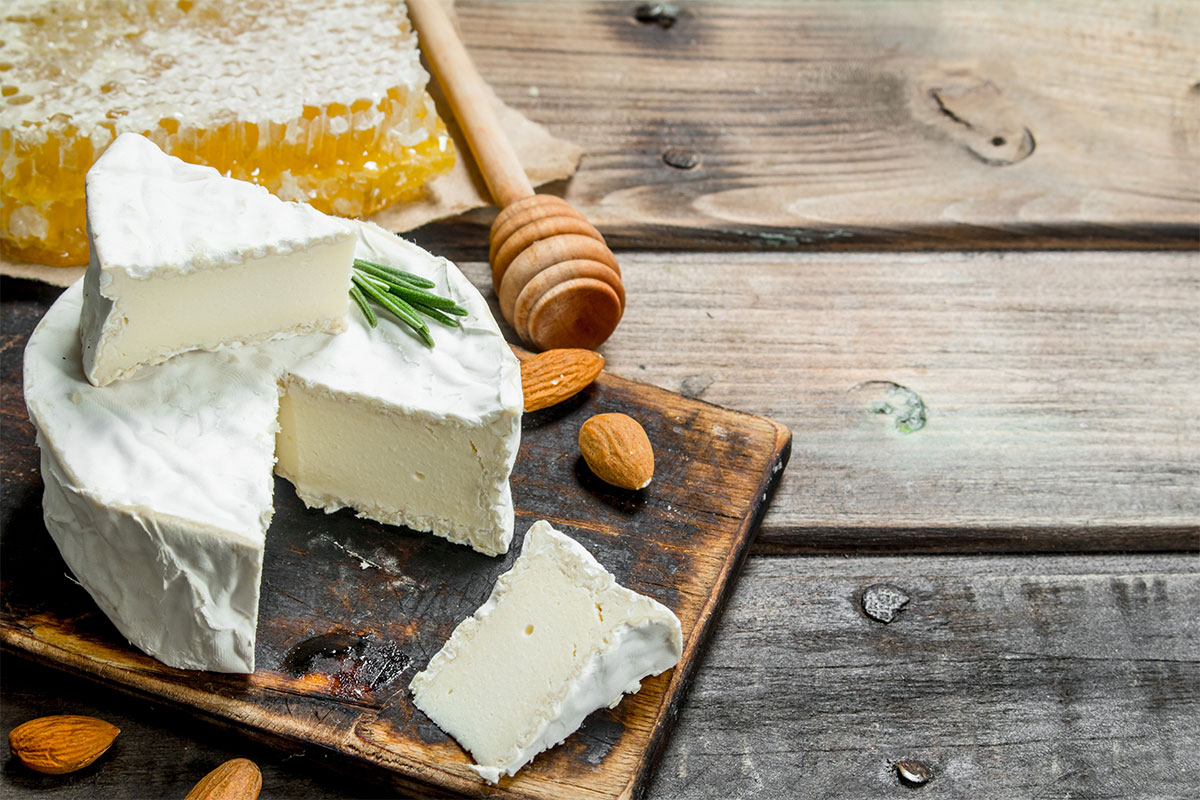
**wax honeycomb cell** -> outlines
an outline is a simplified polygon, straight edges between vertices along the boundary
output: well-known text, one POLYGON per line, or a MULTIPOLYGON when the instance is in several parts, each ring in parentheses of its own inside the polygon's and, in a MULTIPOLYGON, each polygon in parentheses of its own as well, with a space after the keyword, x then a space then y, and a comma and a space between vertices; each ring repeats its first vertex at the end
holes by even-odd
POLYGON ((61 266, 88 263, 83 176, 118 133, 141 132, 170 154, 264 186, 284 199, 309 202, 322 212, 358 217, 421 195, 425 184, 454 165, 454 148, 426 90, 427 80, 403 3, 386 0, 5 0, 0 23, 0 246, 7 258, 61 266))

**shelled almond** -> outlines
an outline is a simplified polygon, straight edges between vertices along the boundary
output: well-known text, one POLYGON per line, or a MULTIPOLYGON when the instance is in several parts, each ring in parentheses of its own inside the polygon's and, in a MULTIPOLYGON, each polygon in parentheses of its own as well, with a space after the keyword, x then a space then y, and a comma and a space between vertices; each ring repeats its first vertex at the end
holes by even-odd
POLYGON ((262 777, 261 772, 255 763, 245 758, 237 758, 223 763, 200 780, 186 796, 185 800, 254 800, 259 796, 262 786, 262 777))
POLYGON ((651 482, 654 470, 654 456, 652 447, 644 428, 633 418, 621 413, 606 413, 593 416, 581 426, 578 440, 581 453, 585 461, 594 474, 609 484, 626 489, 643 489, 651 482))
POLYGON ((576 348, 549 349, 522 361, 521 372, 525 411, 530 412, 546 408, 561 402, 577 394, 593 382, 602 370, 605 362, 604 357, 590 350, 576 348))
POLYGON ((33 719, 13 729, 9 735, 10 750, 28 769, 47 774, 65 774, 79 770, 91 764, 107 751, 120 731, 115 726, 94 717, 75 715, 56 715, 33 719))

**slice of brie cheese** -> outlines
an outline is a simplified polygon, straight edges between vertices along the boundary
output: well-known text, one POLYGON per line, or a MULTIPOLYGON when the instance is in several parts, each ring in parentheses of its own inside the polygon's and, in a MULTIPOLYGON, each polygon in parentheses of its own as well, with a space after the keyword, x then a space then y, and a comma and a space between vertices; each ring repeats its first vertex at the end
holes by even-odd
POLYGON ((184 351, 262 340, 281 335, 323 331, 336 332, 344 329, 355 240, 351 227, 304 204, 280 201, 264 188, 220 175, 214 168, 187 163, 166 154, 141 135, 126 132, 117 138, 86 174, 86 188, 90 261, 85 276, 81 336, 84 374, 99 387, 184 351))
POLYGON ((301 335, 216 350, 187 352, 127 379, 97 388, 84 375, 79 333, 83 282, 69 288, 42 319, 26 347, 24 367, 25 398, 41 447, 45 523, 70 569, 124 636, 141 649, 173 667, 252 673, 265 532, 272 516, 273 467, 278 433, 281 473, 291 471, 303 494, 386 521, 401 522, 493 553, 506 551, 513 530, 508 478, 518 449, 522 403, 519 365, 490 314, 486 302, 454 266, 368 223, 351 223, 362 256, 429 277, 470 312, 461 330, 431 325, 437 346, 432 350, 384 316, 372 330, 355 310, 343 335, 301 335), (305 462, 339 443, 351 447, 374 440, 394 458, 397 475, 424 474, 420 507, 404 507, 416 496, 370 483, 370 456, 310 469, 305 462), (299 397, 336 397, 346 407, 323 419, 295 407, 299 397), (435 431, 436 445, 425 441, 408 449, 397 437, 413 436, 416 429, 435 431), (471 463, 456 455, 444 462, 428 458, 431 447, 472 455, 471 463), (288 387, 281 415, 280 386, 288 387))
POLYGON ((332 512, 347 506, 373 520, 429 531, 492 556, 506 552, 512 537, 513 509, 508 478, 516 456, 523 399, 517 363, 479 293, 454 266, 376 226, 361 225, 357 257, 430 277, 440 288, 431 290, 452 298, 470 311, 457 331, 429 322, 437 345, 433 353, 406 328, 381 311, 377 329, 357 323, 309 357, 293 364, 283 376, 276 472, 292 481, 305 504, 332 512))
POLYGON ((663 604, 618 585, 612 575, 581 545, 541 520, 532 525, 512 569, 499 577, 488 600, 472 616, 461 623, 426 668, 410 682, 415 705, 473 755, 477 774, 494 784, 502 774, 512 775, 539 753, 564 741, 593 710, 617 705, 623 694, 639 691, 641 680, 675 666, 682 653, 680 620, 663 604))

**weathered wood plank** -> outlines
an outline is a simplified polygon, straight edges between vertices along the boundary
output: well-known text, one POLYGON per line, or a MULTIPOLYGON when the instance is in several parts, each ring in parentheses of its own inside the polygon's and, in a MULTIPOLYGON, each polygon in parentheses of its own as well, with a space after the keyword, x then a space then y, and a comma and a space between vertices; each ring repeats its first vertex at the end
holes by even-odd
POLYGON ((941 798, 1185 798, 1200 784, 1200 616, 1200 559, 1190 556, 1139 557, 921 558, 837 559, 760 558, 751 560, 678 722, 677 735, 653 783, 651 795, 684 799, 734 796, 864 798, 909 796, 889 767, 895 760, 920 759, 935 775, 920 795, 941 798), (863 589, 882 582, 902 588, 912 599, 890 625, 869 620, 858 607, 863 589))
MULTIPOLYGON (((506 101, 586 149, 581 169, 565 188, 568 199, 591 217, 618 248, 799 249, 880 246, 899 248, 1195 246, 1200 206, 1200 80, 1194 57, 1200 21, 1187 2, 1055 4, 1033 0, 987 3, 874 3, 870 2, 684 3, 672 27, 635 21, 633 2, 463 2, 456 6, 466 44, 486 78, 506 101)), ((442 229, 437 240, 449 246, 483 238, 478 226, 490 222, 491 212, 475 212, 465 234, 461 225, 442 229)))
MULTIPOLYGON (((934 770, 934 779, 920 791, 932 797, 1183 798, 1200 782, 1200 622, 1200 561, 1187 555, 1062 557, 756 557, 749 561, 706 656, 648 792, 649 798, 787 797, 880 798, 909 796, 888 765, 900 759, 921 759, 934 770), (912 598, 890 625, 870 621, 858 609, 862 589, 882 581, 903 589, 912 598)), ((359 776, 340 774, 322 752, 281 753, 166 708, 129 701, 126 695, 7 656, 0 729, 46 713, 88 713, 113 721, 123 731, 110 755, 77 777, 32 776, 0 754, 0 787, 12 798, 126 796, 133 786, 144 796, 181 797, 198 777, 226 758, 249 756, 265 770, 263 797, 379 797, 383 790, 359 776)))
MULTIPOLYGON (((721 405, 769 416, 794 431, 793 457, 759 534, 758 547, 831 552, 1176 549, 1200 546, 1200 255, 1183 253, 1103 253, 688 255, 629 253, 622 262, 629 301, 624 321, 603 349, 609 370, 721 405), (886 403, 900 411, 906 398, 894 385, 908 388, 922 402, 927 424, 910 434, 899 432, 900 414, 872 413, 886 403)), ((489 280, 483 264, 468 264, 469 275, 482 287, 489 280)))

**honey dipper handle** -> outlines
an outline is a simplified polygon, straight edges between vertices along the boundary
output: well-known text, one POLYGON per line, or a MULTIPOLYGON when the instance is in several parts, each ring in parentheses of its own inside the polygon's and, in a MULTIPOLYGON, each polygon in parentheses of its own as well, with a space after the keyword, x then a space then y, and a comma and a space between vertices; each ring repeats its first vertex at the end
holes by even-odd
POLYGON ((444 10, 438 0, 407 0, 409 15, 419 35, 421 48, 448 100, 454 115, 467 141, 497 206, 502 208, 519 199, 533 195, 533 189, 515 152, 500 124, 492 105, 489 92, 444 10))

